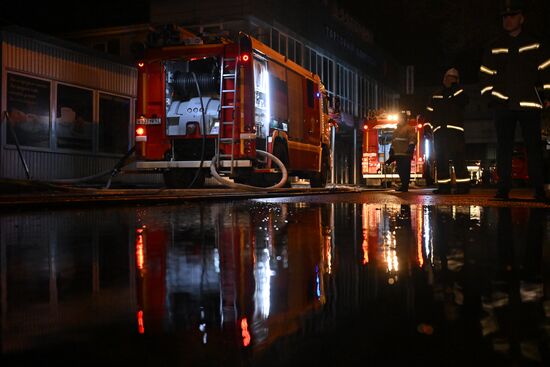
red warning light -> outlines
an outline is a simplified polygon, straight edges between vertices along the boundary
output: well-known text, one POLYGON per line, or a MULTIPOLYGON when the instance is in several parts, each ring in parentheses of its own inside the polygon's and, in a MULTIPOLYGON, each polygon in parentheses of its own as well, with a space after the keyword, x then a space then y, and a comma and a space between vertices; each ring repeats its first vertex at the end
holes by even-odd
POLYGON ((144 334, 144 326, 143 315, 143 311, 141 310, 139 310, 137 314, 138 330, 139 334, 144 334))
POLYGON ((368 125, 363 125, 363 129, 366 130, 368 130, 368 125))
POLYGON ((246 318, 243 318, 241 321, 241 332, 243 340, 243 346, 246 347, 249 345, 250 345, 251 338, 250 334, 248 330, 248 323, 246 318))
POLYGON ((418 124, 417 126, 419 129, 423 127, 423 125, 422 124, 418 124))
POLYGON ((145 133, 145 129, 142 127, 140 127, 136 129, 136 134, 139 136, 143 136, 145 133))
POLYGON ((243 54, 242 57, 242 61, 244 62, 248 62, 248 61, 250 57, 248 54, 243 54))
POLYGON ((142 68, 143 66, 144 68, 144 63, 143 62, 139 62, 138 65, 138 67, 142 68))

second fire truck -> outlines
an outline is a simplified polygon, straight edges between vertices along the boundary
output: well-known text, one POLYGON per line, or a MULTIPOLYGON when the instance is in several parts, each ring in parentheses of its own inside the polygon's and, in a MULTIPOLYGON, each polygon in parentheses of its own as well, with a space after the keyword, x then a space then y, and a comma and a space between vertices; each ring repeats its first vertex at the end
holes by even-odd
MULTIPOLYGON (((389 184, 399 179, 399 176, 392 167, 388 167, 384 164, 389 158, 389 152, 393 133, 398 123, 398 115, 379 111, 369 113, 368 118, 363 123, 363 142, 362 165, 362 174, 366 181, 367 186, 372 185, 382 185, 389 184)), ((433 145, 430 140, 424 139, 424 121, 420 117, 409 119, 409 124, 415 128, 416 134, 416 145, 411 164, 411 180, 427 179, 428 182, 433 173, 433 163, 431 159, 433 156, 433 145)))

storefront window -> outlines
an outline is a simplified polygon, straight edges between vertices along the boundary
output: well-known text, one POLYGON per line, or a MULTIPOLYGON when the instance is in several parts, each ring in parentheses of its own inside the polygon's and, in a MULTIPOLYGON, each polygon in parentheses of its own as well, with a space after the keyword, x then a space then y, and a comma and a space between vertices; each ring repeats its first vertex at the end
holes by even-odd
POLYGON ((128 149, 128 131, 130 119, 130 99, 101 93, 99 97, 99 123, 98 146, 100 152, 109 153, 117 153, 124 154, 128 149))
POLYGON ((89 90, 61 84, 58 84, 57 91, 56 135, 57 139, 57 148, 64 149, 91 151, 93 146, 93 127, 92 123, 93 113, 93 92, 89 90))
POLYGON ((16 144, 16 138, 20 145, 25 146, 44 148, 49 147, 50 118, 50 82, 42 80, 9 73, 7 75, 7 108, 10 126, 14 128, 6 132, 6 140, 7 144, 16 144))

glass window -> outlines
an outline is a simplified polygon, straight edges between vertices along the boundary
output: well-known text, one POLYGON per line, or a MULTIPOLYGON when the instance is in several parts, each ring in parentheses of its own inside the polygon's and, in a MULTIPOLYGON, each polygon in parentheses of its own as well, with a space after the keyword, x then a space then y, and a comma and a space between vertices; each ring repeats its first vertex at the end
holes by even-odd
POLYGON ((279 33, 277 30, 273 29, 272 28, 271 37, 271 44, 272 42, 271 48, 274 50, 278 52, 279 50, 279 33))
POLYGON ((130 120, 130 100, 126 98, 100 93, 99 100, 98 148, 100 152, 125 154, 128 149, 129 126, 130 120))
POLYGON ((348 87, 347 98, 351 100, 353 97, 353 85, 352 74, 350 70, 347 70, 347 85, 348 87))
POLYGON ((295 43, 294 39, 290 38, 288 40, 288 58, 293 61, 295 61, 295 43))
POLYGON ((269 88, 268 80, 267 63, 264 59, 254 58, 255 100, 255 120, 257 137, 265 139, 269 133, 269 108, 268 99, 269 95, 268 86, 269 88))
POLYGON ((311 51, 309 47, 304 47, 304 53, 303 64, 304 68, 305 68, 311 71, 310 65, 311 67, 310 58, 311 51))
POLYGON ((348 74, 348 70, 346 69, 344 69, 343 78, 343 96, 347 99, 349 96, 349 85, 348 74))
POLYGON ((93 93, 91 90, 60 84, 58 84, 57 91, 56 132, 57 140, 57 148, 79 150, 91 151, 93 144, 93 132, 92 128, 93 106, 93 93))
POLYGON ((328 91, 332 91, 334 87, 334 71, 333 73, 334 67, 333 62, 334 61, 330 60, 328 62, 328 78, 326 75, 325 77, 327 85, 327 89, 328 91))
POLYGON ((311 69, 310 69, 313 73, 317 74, 317 69, 316 65, 317 55, 315 51, 311 50, 311 69))
POLYGON ((329 85, 330 83, 330 74, 328 68, 328 59, 325 57, 323 57, 323 78, 322 80, 325 85, 329 85))
POLYGON ((288 55, 287 52, 287 37, 282 35, 280 35, 279 53, 286 56, 288 55))
POLYGON ((304 47, 304 68, 305 68, 311 71, 311 64, 310 60, 311 54, 311 49, 308 47, 304 47))
POLYGON ((349 85, 348 80, 348 73, 347 69, 344 69, 343 74, 343 75, 342 94, 344 98, 348 98, 348 89, 349 85))
POLYGON ((335 93, 335 94, 340 95, 341 93, 341 82, 342 78, 341 73, 341 66, 338 64, 337 63, 336 70, 336 81, 335 86, 336 84, 335 93))
POLYGON ((303 66, 302 53, 302 45, 300 42, 296 42, 295 49, 295 62, 303 66))
POLYGON ((275 129, 288 130, 288 88, 286 74, 286 69, 274 62, 268 62, 270 97, 270 127, 275 129))
POLYGON ((50 82, 42 80, 9 73, 7 75, 7 110, 9 114, 9 120, 10 124, 13 128, 13 132, 7 131, 6 140, 7 144, 15 144, 14 132, 19 144, 24 146, 49 148, 50 124, 50 82))

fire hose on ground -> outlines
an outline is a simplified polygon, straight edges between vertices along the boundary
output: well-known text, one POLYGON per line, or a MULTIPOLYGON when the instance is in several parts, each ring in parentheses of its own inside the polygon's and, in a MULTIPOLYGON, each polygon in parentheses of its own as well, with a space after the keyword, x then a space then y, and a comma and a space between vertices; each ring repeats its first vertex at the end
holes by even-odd
POLYGON ((252 190, 261 190, 263 191, 273 189, 281 188, 285 185, 288 178, 288 172, 282 161, 272 154, 262 150, 257 149, 256 152, 260 155, 271 159, 279 168, 281 172, 282 176, 280 181, 276 184, 272 186, 266 187, 261 187, 237 183, 230 180, 219 175, 217 171, 218 157, 217 155, 213 157, 210 167, 210 172, 213 177, 220 183, 228 187, 237 189, 252 190))

